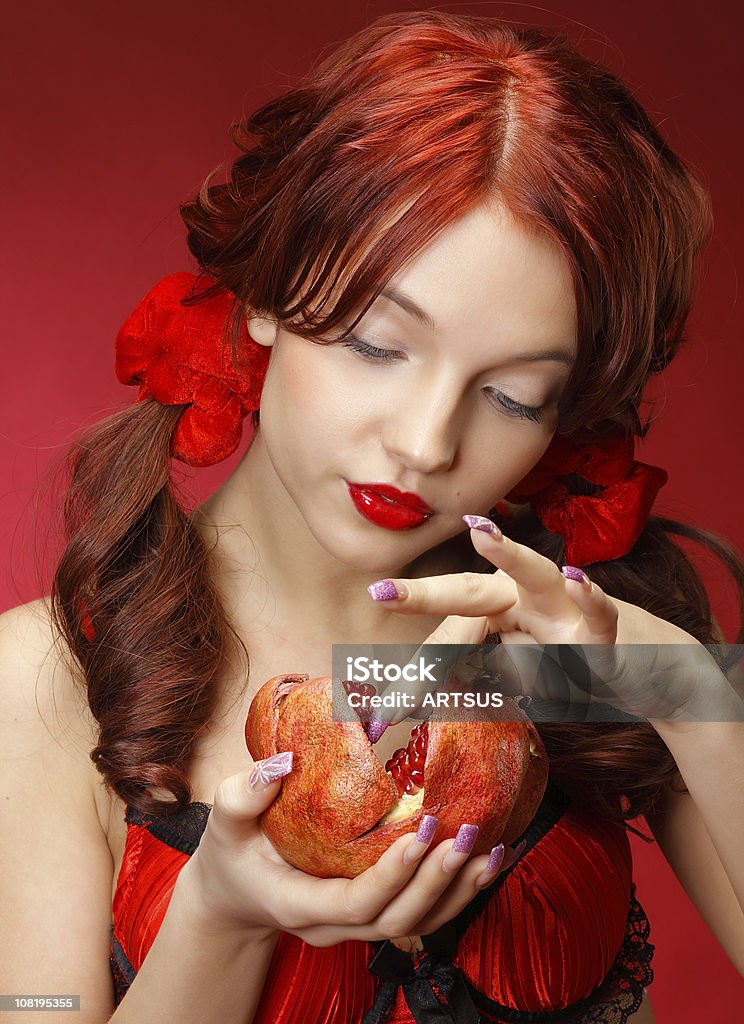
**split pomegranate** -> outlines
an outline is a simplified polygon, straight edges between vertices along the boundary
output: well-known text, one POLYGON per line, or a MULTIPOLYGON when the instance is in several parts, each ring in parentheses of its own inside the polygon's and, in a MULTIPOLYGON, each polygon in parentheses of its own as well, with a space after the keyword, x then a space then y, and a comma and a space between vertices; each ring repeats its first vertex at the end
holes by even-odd
POLYGON ((255 762, 287 749, 294 752, 293 771, 283 779, 278 796, 260 818, 263 831, 284 859, 295 867, 319 877, 354 877, 373 864, 400 835, 416 831, 424 814, 437 815, 439 822, 432 844, 454 837, 463 821, 480 826, 473 854, 487 853, 500 840, 509 845, 527 828, 541 802, 547 782, 547 757, 536 728, 514 701, 506 699, 502 709, 492 709, 490 721, 478 721, 461 710, 459 721, 443 721, 444 711, 435 710, 428 721, 415 726, 407 746, 396 751, 383 767, 368 739, 362 720, 351 722, 333 720, 333 679, 292 673, 271 678, 259 689, 251 704, 245 727, 246 744, 255 762))

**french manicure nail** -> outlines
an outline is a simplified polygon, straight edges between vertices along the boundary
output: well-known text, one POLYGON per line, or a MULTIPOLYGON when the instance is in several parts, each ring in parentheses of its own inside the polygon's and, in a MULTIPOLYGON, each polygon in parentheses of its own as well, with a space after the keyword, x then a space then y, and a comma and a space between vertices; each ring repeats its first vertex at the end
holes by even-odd
POLYGON ((372 598, 377 601, 384 601, 395 600, 408 595, 403 585, 396 586, 395 582, 390 579, 384 579, 375 582, 368 586, 367 589, 372 598))
POLYGON ((574 580, 580 582, 586 590, 591 588, 591 582, 586 574, 579 568, 565 564, 561 569, 562 574, 568 579, 574 580))
POLYGON ((499 540, 503 539, 503 534, 497 525, 488 518, 476 515, 464 515, 462 518, 470 528, 479 530, 490 534, 494 540, 499 540))
POLYGON ((476 880, 475 885, 480 888, 492 881, 501 869, 505 854, 505 848, 503 843, 500 843, 491 850, 487 864, 484 870, 476 880))
POLYGON ((437 816, 425 814, 421 821, 413 843, 408 848, 405 853, 403 858, 405 863, 410 863, 417 859, 421 856, 433 837, 438 823, 437 816))
POLYGON ((477 825, 463 823, 460 827, 456 836, 452 851, 460 853, 470 853, 476 841, 479 830, 477 825))
POLYGON ((452 847, 445 857, 442 866, 445 871, 453 871, 462 865, 474 847, 479 831, 478 825, 463 823, 459 829, 452 847))
POLYGON ((293 765, 293 751, 284 751, 256 763, 250 773, 248 781, 251 788, 255 788, 259 785, 265 786, 276 780, 285 776, 291 772, 293 765))

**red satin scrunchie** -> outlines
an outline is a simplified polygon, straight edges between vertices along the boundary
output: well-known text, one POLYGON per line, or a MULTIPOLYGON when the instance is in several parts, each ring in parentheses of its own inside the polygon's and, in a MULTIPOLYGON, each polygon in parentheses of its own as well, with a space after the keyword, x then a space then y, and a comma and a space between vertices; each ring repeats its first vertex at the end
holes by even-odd
POLYGON ((540 461, 506 497, 507 501, 519 504, 528 501, 536 515, 547 529, 564 537, 566 562, 576 566, 585 566, 594 562, 616 559, 629 552, 637 541, 647 521, 657 494, 668 478, 666 470, 634 460, 634 439, 632 435, 610 434, 592 442, 578 443, 562 435, 555 435, 540 461), (604 486, 602 492, 592 496, 574 495, 560 478, 576 474, 591 483, 604 486))
POLYGON ((200 468, 222 461, 235 451, 241 439, 243 418, 259 408, 261 394, 271 351, 252 340, 243 324, 240 338, 239 361, 250 367, 250 376, 239 374, 233 366, 230 348, 223 340, 223 333, 234 295, 225 293, 186 307, 180 300, 214 285, 213 279, 201 277, 204 286, 196 288, 199 278, 189 273, 176 273, 161 280, 141 301, 120 329, 116 339, 116 376, 122 384, 139 385, 138 402, 150 395, 161 404, 189 404, 177 423, 170 451, 174 458, 200 468))

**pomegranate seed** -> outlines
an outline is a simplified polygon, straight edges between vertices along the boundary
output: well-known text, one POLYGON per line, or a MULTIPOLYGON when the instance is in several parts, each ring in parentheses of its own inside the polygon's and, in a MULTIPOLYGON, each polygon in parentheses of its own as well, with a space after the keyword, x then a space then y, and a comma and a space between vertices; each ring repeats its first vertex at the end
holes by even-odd
POLYGON ((412 795, 420 791, 424 783, 424 767, 428 743, 428 723, 424 722, 413 728, 407 748, 398 748, 385 764, 385 769, 393 780, 400 796, 407 794, 412 795))

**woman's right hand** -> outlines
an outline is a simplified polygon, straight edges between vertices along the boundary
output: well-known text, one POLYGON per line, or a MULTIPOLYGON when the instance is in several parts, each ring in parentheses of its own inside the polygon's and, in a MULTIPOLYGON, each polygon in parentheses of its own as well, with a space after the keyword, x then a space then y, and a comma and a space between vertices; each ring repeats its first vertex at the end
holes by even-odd
POLYGON ((372 941, 410 934, 428 935, 453 918, 509 864, 509 848, 500 868, 483 878, 489 858, 486 854, 469 859, 467 854, 456 854, 443 865, 455 839, 443 840, 432 849, 415 841, 415 832, 399 837, 380 857, 377 862, 355 878, 317 878, 287 864, 261 830, 258 819, 280 792, 281 779, 264 783, 255 771, 247 770, 224 779, 216 789, 214 803, 199 846, 180 873, 179 882, 192 885, 191 893, 214 926, 237 928, 255 937, 270 936, 279 931, 291 932, 312 946, 325 947, 349 940, 372 941), (403 857, 410 848, 416 857, 408 864, 403 857))

